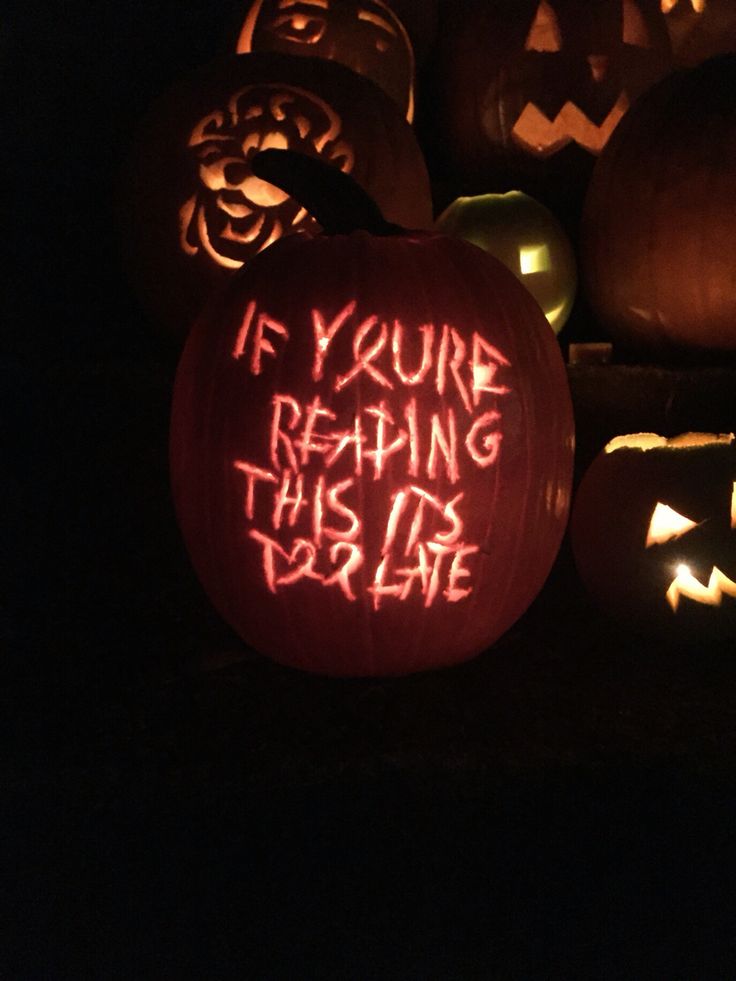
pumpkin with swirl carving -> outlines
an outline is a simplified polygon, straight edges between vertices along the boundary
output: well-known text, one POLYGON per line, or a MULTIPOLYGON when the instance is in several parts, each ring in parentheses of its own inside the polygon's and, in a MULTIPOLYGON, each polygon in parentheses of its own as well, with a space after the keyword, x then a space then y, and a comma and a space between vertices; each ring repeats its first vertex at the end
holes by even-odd
POLYGON ((429 227, 433 218, 428 174, 417 140, 399 108, 372 82, 336 62, 271 53, 230 56, 203 67, 176 85, 154 105, 141 129, 124 174, 118 210, 127 264, 144 305, 165 330, 183 337, 206 297, 280 236, 302 231, 316 232, 317 224, 288 194, 252 174, 251 161, 255 153, 266 148, 290 149, 313 156, 352 176, 374 197, 389 218, 411 227, 429 227))

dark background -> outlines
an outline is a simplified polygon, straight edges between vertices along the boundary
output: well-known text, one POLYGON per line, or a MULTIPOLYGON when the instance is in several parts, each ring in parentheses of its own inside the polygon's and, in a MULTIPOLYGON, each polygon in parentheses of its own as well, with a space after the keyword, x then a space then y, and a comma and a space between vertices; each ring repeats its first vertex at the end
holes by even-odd
MULTIPOLYGON (((566 545, 543 593, 525 617, 490 651, 456 669, 392 681, 312 678, 272 664, 246 648, 212 612, 190 569, 177 532, 167 486, 168 413, 176 356, 139 307, 118 263, 112 221, 113 184, 139 118, 153 97, 184 72, 229 47, 239 25, 239 4, 155 2, 119 4, 35 4, 3 14, 0 25, 0 81, 3 112, 1 410, 0 628, 3 713, 0 978, 23 979, 355 978, 406 979, 731 978, 736 970, 734 790, 736 668, 733 645, 642 640, 593 610, 575 576, 566 545)), ((632 429, 734 428, 733 369, 625 366, 570 370, 578 430, 578 472, 608 436, 632 429)))

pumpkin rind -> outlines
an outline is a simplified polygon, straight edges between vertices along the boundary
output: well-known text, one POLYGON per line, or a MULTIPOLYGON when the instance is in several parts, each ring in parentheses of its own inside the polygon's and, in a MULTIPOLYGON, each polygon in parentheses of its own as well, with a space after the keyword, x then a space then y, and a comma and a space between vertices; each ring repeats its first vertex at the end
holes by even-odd
POLYGON ((543 584, 558 549, 568 511, 572 458, 572 415, 564 367, 554 338, 536 303, 503 266, 474 246, 438 235, 409 233, 380 238, 358 231, 348 235, 285 238, 255 258, 199 320, 188 338, 176 378, 171 435, 172 486, 180 525, 195 568, 215 607, 251 646, 276 660, 314 672, 338 675, 404 674, 467 660, 493 643, 525 610, 543 584), (473 372, 474 331, 488 346, 473 372), (330 465, 340 432, 349 440, 330 465), (259 330, 271 343, 271 351, 255 340, 259 330), (399 354, 394 349, 398 322, 402 339, 399 354), (304 433, 311 406, 315 428, 304 433), (327 341, 317 346, 316 323, 327 341), (296 470, 304 477, 297 495, 296 470), (288 470, 288 492, 280 499, 288 470))
POLYGON ((589 301, 597 317, 620 348, 649 355, 695 349, 736 350, 736 253, 733 234, 736 196, 736 55, 726 55, 664 78, 638 101, 622 122, 595 167, 585 203, 582 228, 581 265, 589 301))

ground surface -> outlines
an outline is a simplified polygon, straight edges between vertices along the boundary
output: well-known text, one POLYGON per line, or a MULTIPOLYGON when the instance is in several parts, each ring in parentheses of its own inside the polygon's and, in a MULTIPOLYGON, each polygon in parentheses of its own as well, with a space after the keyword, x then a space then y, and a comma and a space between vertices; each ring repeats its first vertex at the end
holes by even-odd
MULTIPOLYGON (((734 766, 736 759, 736 661, 732 643, 680 645, 638 638, 595 611, 578 583, 566 546, 542 594, 525 617, 491 650, 462 667, 403 679, 342 681, 308 676, 272 664, 246 648, 212 612, 188 566, 173 518, 166 473, 166 439, 172 368, 170 360, 6 361, 7 441, 15 467, 4 484, 6 535, 18 559, 5 581, 4 797, 8 911, 4 970, 9 978, 470 978, 727 978, 733 972, 734 766)), ((579 432, 591 445, 626 383, 631 414, 641 390, 665 391, 669 410, 687 400, 692 374, 612 367, 605 386, 596 367, 571 373, 577 412, 590 410, 579 432)), ((664 411, 652 397, 642 422, 664 411)))

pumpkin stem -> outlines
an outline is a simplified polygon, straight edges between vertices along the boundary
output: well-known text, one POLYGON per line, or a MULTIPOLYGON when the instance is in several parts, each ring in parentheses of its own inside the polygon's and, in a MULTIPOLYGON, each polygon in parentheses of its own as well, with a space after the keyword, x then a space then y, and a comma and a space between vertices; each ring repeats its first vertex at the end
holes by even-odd
POLYGON ((387 236, 404 232, 399 226, 387 222, 374 200, 354 179, 336 167, 313 157, 290 150, 266 149, 255 154, 251 162, 252 172, 258 177, 280 188, 302 205, 322 227, 327 234, 346 234, 362 229, 376 236, 387 236))

